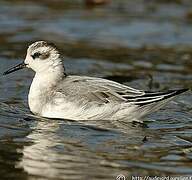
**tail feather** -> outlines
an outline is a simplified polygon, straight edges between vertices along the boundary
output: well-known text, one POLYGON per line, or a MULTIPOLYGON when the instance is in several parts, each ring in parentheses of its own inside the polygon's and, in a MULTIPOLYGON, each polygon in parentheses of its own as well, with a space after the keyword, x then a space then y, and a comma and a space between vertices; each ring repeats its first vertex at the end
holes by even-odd
POLYGON ((170 90, 166 92, 155 92, 157 93, 150 92, 146 92, 143 96, 131 98, 129 98, 129 102, 131 102, 136 105, 143 106, 156 102, 163 101, 163 100, 171 98, 177 95, 185 92, 189 90, 187 89, 181 89, 177 90, 170 90))
POLYGON ((137 119, 140 119, 142 117, 146 116, 146 115, 159 109, 165 105, 168 102, 175 97, 175 96, 185 92, 189 90, 190 89, 180 89, 178 90, 170 90, 166 92, 154 93, 146 92, 145 97, 146 98, 140 99, 138 98, 137 100, 133 102, 133 104, 138 105, 137 114, 137 119), (149 99, 149 96, 154 98, 149 99))

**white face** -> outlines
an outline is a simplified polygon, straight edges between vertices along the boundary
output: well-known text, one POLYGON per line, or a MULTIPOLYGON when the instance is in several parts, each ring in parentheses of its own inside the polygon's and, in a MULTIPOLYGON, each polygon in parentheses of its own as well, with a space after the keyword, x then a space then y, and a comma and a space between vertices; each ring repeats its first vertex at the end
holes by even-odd
POLYGON ((24 63, 25 63, 27 67, 32 69, 36 72, 41 72, 46 71, 49 69, 53 68, 59 64, 60 64, 60 55, 58 51, 54 45, 47 43, 44 41, 38 41, 29 46, 26 57, 24 63))

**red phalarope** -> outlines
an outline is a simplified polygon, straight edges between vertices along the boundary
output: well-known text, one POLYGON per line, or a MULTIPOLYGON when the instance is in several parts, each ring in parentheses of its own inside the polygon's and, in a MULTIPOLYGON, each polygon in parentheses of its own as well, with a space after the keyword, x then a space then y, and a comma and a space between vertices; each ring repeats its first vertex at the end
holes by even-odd
POLYGON ((25 61, 3 73, 5 75, 26 67, 35 71, 35 75, 29 91, 28 101, 31 112, 40 116, 50 118, 59 118, 77 120, 125 120, 129 121, 137 120, 146 115, 159 109, 174 97, 188 90, 188 89, 171 90, 164 92, 146 92, 142 90, 138 90, 116 82, 100 78, 83 76, 74 76, 66 75, 62 59, 58 50, 54 44, 43 41, 38 41, 29 46, 25 61))

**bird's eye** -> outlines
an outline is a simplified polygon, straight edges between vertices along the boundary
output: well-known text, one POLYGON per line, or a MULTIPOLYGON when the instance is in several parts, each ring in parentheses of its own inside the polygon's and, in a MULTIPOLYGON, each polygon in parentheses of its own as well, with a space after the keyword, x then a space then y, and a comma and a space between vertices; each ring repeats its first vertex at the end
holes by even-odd
POLYGON ((34 59, 39 58, 41 55, 41 53, 37 52, 32 55, 30 56, 34 59))

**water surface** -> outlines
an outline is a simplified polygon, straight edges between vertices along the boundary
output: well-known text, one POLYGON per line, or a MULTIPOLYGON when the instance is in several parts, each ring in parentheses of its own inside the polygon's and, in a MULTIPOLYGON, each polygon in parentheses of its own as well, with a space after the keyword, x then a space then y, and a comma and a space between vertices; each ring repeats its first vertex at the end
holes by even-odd
MULTIPOLYGON (((167 3, 161 0, 155 1, 128 1, 118 0, 104 6, 92 7, 86 7, 81 0, 74 1, 60 0, 54 1, 45 0, 40 2, 19 0, 9 1, 2 0, 0 4, 0 58, 1 62, 0 73, 11 66, 21 62, 25 57, 26 48, 32 42, 39 40, 48 40, 54 42, 62 51, 66 68, 68 74, 75 74, 102 77, 110 79, 138 88, 146 90, 162 90, 162 89, 191 87, 192 77, 192 33, 190 1, 171 1, 167 3)), ((145 118, 145 125, 122 122, 95 121, 89 122, 78 122, 62 120, 53 120, 36 117, 32 117, 27 104, 27 95, 34 73, 29 70, 23 70, 16 73, 0 78, 0 174, 2 179, 79 179, 115 179, 117 175, 123 174, 129 179, 133 176, 172 176, 176 175, 181 176, 192 175, 192 125, 192 109, 191 105, 192 99, 191 92, 183 94, 156 113, 145 118)))

